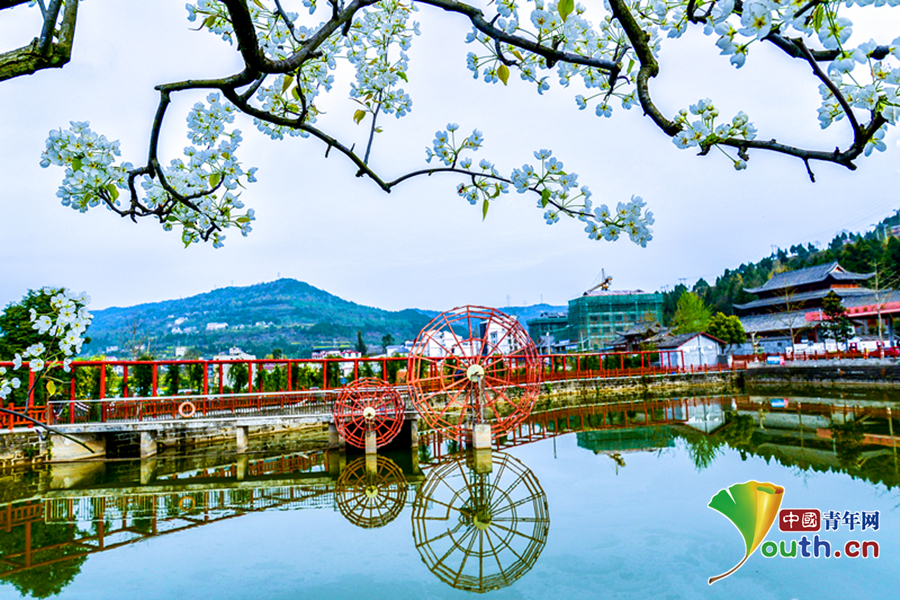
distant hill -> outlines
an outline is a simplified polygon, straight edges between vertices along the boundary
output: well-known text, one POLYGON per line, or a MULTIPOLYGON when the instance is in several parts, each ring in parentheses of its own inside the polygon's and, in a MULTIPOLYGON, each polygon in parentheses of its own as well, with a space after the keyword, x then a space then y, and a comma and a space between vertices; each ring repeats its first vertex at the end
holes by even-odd
MULTIPOLYGON (((421 329, 441 311, 418 309, 390 311, 359 305, 297 280, 284 278, 276 281, 243 287, 229 287, 182 299, 136 305, 131 307, 114 307, 93 312, 94 317, 88 333, 92 341, 83 347, 82 356, 108 354, 130 359, 133 348, 142 346, 157 358, 172 358, 176 346, 185 346, 202 356, 209 357, 235 346, 262 358, 279 347, 287 357, 308 357, 314 347, 329 345, 356 345, 358 331, 372 353, 380 353, 382 336, 390 334, 397 343, 416 337, 421 329)), ((508 307, 500 309, 517 317, 523 326, 543 312, 565 311, 566 307, 541 304, 527 307, 508 307)))
POLYGON ((183 299, 144 304, 125 308, 115 307, 94 312, 94 318, 88 333, 92 341, 84 346, 82 355, 102 354, 110 347, 119 346, 111 354, 129 358, 131 347, 149 343, 150 353, 157 357, 172 357, 175 346, 188 346, 206 357, 235 346, 258 356, 265 356, 280 347, 289 357, 307 357, 315 346, 337 344, 356 345, 358 331, 373 354, 380 350, 382 336, 389 334, 399 341, 414 338, 430 318, 417 310, 388 311, 356 304, 300 281, 285 278, 272 282, 243 287, 228 287, 183 299))

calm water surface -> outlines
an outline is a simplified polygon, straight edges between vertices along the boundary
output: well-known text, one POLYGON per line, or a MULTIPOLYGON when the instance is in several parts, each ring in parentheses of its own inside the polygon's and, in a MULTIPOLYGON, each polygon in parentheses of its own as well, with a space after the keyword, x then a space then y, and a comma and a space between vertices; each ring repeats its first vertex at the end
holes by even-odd
MULTIPOLYGON (((7 514, 0 530, 0 599, 52 595, 64 599, 259 598, 275 599, 350 598, 473 598, 476 593, 492 598, 895 598, 900 566, 900 501, 897 454, 887 446, 837 444, 816 433, 822 411, 801 412, 800 425, 791 425, 791 412, 770 409, 761 428, 744 399, 741 411, 729 397, 703 405, 703 413, 723 416, 712 435, 675 423, 649 425, 636 406, 626 427, 567 433, 495 452, 489 461, 456 455, 439 460, 423 448, 418 471, 409 455, 395 455, 374 465, 349 455, 337 485, 328 477, 329 459, 334 473, 340 459, 309 451, 276 457, 250 456, 250 466, 235 464, 235 457, 203 457, 166 471, 166 461, 145 466, 143 487, 139 461, 103 464, 100 476, 57 469, 17 479, 15 485, 42 491, 0 506, 7 514), (744 541, 733 524, 706 505, 719 490, 752 479, 785 487, 782 508, 817 508, 823 511, 880 511, 880 529, 818 532, 836 549, 849 540, 877 540, 880 558, 764 558, 758 549, 735 574, 709 587, 706 579, 729 570, 744 557, 744 541), (215 482, 215 474, 232 475, 243 468, 243 481, 215 482), (26 543, 31 545, 33 569, 24 569, 26 543), (172 471, 195 482, 177 488, 172 471), (159 472, 152 481, 147 477, 150 465, 159 472), (233 471, 214 470, 217 463, 233 471)), ((766 538, 773 541, 799 539, 801 534, 781 533, 775 524, 766 538)), ((588 418, 585 429, 603 427, 596 418, 588 418)))

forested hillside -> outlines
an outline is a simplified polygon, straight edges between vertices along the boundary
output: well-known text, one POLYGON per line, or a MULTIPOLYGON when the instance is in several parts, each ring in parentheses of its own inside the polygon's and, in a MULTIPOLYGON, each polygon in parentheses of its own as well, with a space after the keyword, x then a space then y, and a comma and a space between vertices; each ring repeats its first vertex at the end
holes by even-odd
POLYGON ((186 346, 206 357, 234 346, 258 356, 265 356, 278 347, 289 357, 307 357, 314 346, 336 344, 356 345, 359 331, 372 352, 380 352, 382 337, 388 335, 399 341, 414 337, 430 318, 416 310, 389 311, 363 306, 340 298, 306 283, 290 279, 281 280, 244 287, 228 287, 184 299, 95 311, 93 322, 88 333, 92 341, 84 347, 83 355, 102 354, 110 347, 119 347, 111 352, 126 359, 140 347, 158 357, 171 356, 176 346, 186 346))
MULTIPOLYGON (((900 287, 900 239, 890 235, 892 227, 900 225, 900 210, 894 215, 884 220, 872 231, 862 234, 842 233, 835 236, 826 248, 820 250, 811 244, 805 245, 794 245, 787 249, 780 249, 759 261, 743 264, 735 269, 728 269, 711 284, 702 278, 691 288, 714 312, 719 311, 729 315, 733 314, 733 305, 750 301, 756 297, 745 292, 743 288, 753 288, 763 285, 773 274, 837 261, 845 268, 853 272, 868 273, 878 270, 882 287, 900 287)), ((674 314, 677 300, 688 288, 682 284, 664 294, 664 321, 669 324, 674 314)))

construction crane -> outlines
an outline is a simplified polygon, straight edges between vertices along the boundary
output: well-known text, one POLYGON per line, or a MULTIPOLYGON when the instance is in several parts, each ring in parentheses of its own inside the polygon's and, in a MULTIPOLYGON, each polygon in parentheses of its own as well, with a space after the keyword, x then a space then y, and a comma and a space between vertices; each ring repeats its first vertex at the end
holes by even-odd
POLYGON ((595 285, 586 291, 582 296, 588 296, 597 289, 601 289, 605 291, 609 290, 612 280, 612 276, 605 276, 605 269, 601 269, 601 273, 600 278, 601 280, 599 284, 595 285))

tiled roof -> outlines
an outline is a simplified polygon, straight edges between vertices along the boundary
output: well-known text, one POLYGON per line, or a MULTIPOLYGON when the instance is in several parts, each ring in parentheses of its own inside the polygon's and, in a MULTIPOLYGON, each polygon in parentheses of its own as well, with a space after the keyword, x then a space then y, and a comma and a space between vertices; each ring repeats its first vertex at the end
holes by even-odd
POLYGON ((735 304, 734 308, 742 310, 749 310, 755 308, 784 305, 788 302, 795 305, 806 301, 824 298, 829 292, 834 291, 842 300, 846 307, 848 299, 853 298, 862 298, 861 302, 873 295, 873 291, 866 288, 835 288, 834 290, 826 289, 818 290, 807 292, 784 295, 777 295, 756 300, 743 304, 735 304))
POLYGON ((814 327, 819 322, 807 322, 804 311, 789 312, 747 316, 740 317, 741 324, 747 334, 754 333, 764 333, 778 331, 788 331, 792 328, 797 331, 803 328, 814 327))
POLYGON ((696 337, 702 335, 724 345, 726 343, 706 333, 687 333, 681 334, 661 333, 648 339, 647 342, 655 344, 657 348, 661 349, 676 348, 696 337))
POLYGON ((865 274, 853 273, 846 270, 835 261, 834 262, 802 269, 775 274, 772 278, 763 285, 757 288, 744 289, 749 293, 755 294, 772 291, 826 281, 829 278, 840 281, 855 281, 860 282, 865 281, 873 277, 875 273, 865 274))

